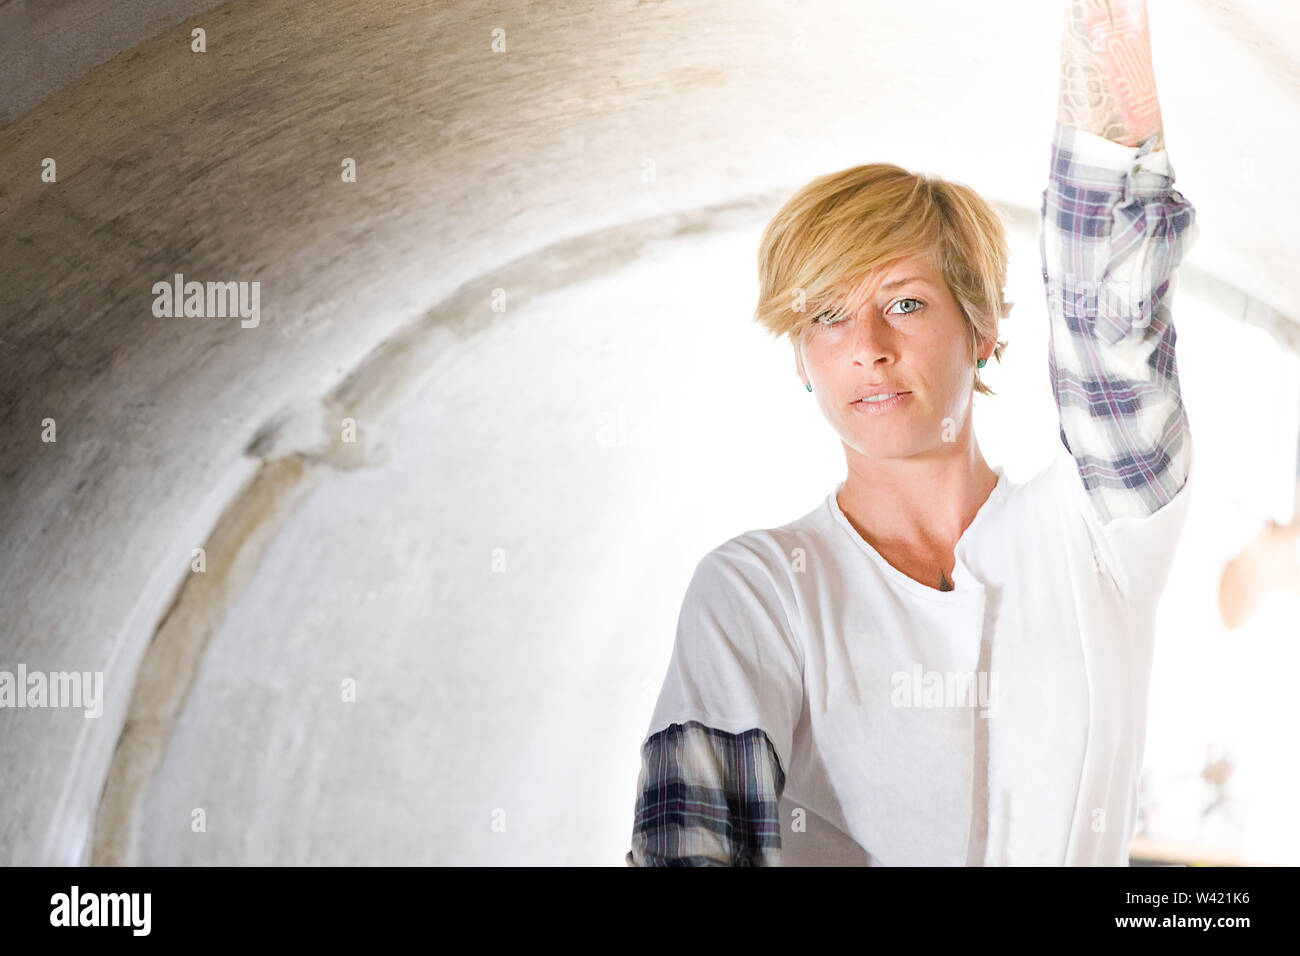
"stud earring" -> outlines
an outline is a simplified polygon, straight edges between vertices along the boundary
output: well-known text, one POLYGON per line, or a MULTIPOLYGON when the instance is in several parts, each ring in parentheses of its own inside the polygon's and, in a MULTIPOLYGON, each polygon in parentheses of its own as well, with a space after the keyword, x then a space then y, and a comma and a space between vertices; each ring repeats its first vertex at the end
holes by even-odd
POLYGON ((805 383, 807 391, 812 393, 812 387, 810 383, 805 383))
POLYGON ((981 369, 984 368, 987 362, 987 359, 980 358, 977 363, 977 367, 981 369))

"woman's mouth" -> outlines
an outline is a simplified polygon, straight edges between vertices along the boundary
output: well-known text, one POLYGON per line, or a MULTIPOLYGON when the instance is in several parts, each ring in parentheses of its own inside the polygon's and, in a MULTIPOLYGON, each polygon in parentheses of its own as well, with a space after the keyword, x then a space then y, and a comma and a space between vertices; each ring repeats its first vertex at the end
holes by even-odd
POLYGON ((855 410, 865 414, 882 414, 896 409, 903 405, 911 393, 906 391, 897 393, 872 396, 868 399, 861 399, 851 404, 855 410))

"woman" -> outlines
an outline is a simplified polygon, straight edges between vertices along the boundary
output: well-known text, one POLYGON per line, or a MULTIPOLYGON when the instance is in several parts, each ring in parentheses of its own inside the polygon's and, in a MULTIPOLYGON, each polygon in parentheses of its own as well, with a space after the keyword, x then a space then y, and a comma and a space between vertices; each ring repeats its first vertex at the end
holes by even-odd
POLYGON ((796 371, 844 443, 848 475, 817 509, 783 527, 745 532, 719 545, 699 562, 684 598, 672 658, 643 748, 629 865, 958 865, 1125 864, 1134 824, 1156 608, 1186 515, 1192 444, 1179 392, 1170 307, 1172 272, 1194 235, 1194 209, 1173 187, 1154 88, 1144 0, 1071 0, 1063 36, 1060 107, 1043 205, 1041 243, 1050 327, 1049 372, 1060 414, 1059 458, 1025 484, 1013 484, 980 453, 971 422, 973 391, 988 392, 977 370, 999 354, 1008 243, 995 211, 969 188, 878 163, 819 178, 785 203, 761 238, 759 322, 793 343, 796 371))

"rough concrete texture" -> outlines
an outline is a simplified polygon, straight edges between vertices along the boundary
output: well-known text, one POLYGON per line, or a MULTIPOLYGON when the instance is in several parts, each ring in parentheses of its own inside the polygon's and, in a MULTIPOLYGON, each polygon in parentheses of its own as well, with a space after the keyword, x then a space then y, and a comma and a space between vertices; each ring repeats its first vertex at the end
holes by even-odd
POLYGON ((102 63, 186 19, 221 5, 222 0, 91 0, 0 0, 0 105, 0 125, 6 124, 57 90, 102 63))
MULTIPOLYGON (((104 715, 53 709, 0 711, 0 862, 616 862, 631 819, 637 741, 665 662, 675 606, 695 557, 733 532, 792 519, 829 490, 838 451, 821 423, 772 384, 796 385, 783 352, 747 327, 753 249, 763 222, 788 191, 829 170, 881 159, 967 181, 1022 223, 1018 243, 1025 412, 989 430, 989 459, 1032 463, 1047 444, 1015 445, 1027 421, 1050 444, 1052 411, 1035 343, 1032 234, 1054 114, 1058 7, 1031 0, 1008 4, 993 23, 980 5, 946 3, 496 4, 234 2, 181 22, 159 4, 149 14, 173 24, 19 113, 33 94, 5 83, 9 122, 0 135, 0 603, 0 669, 104 671, 104 715), (178 273, 189 279, 261 282, 261 320, 155 317, 151 286, 178 273), (189 562, 206 545, 209 582, 196 582, 189 562), (193 26, 207 30, 207 53, 189 51, 193 26), (358 182, 340 180, 343 158, 357 159, 358 182), (283 499, 272 493, 285 469, 297 475, 283 499), (57 160, 57 183, 41 182, 43 158, 57 160), (57 423, 57 442, 40 440, 45 418, 57 423), (493 29, 505 30, 506 52, 492 52, 493 29)), ((1240 320, 1268 330, 1249 357, 1297 340, 1299 198, 1285 184, 1298 143, 1295 13, 1265 3, 1152 3, 1153 38, 1171 157, 1205 230, 1185 269, 1179 295, 1204 294, 1206 323, 1240 320)), ((89 42, 96 20, 72 19, 58 31, 86 32, 33 89, 50 90, 110 48, 89 42)), ((50 45, 48 19, 17 16, 13 0, 0 7, 5 25, 50 45)), ((1222 342, 1203 342, 1203 394, 1212 394, 1222 342)))

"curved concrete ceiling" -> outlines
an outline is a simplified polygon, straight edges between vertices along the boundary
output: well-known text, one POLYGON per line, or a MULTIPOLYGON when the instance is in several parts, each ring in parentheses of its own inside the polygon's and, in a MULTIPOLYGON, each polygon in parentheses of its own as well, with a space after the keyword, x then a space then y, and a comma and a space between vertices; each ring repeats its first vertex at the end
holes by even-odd
MULTIPOLYGON (((665 618, 684 564, 754 514, 729 510, 665 545, 677 487, 695 482, 716 501, 728 487, 663 468, 676 426, 702 413, 690 390, 714 378, 753 302, 741 299, 758 229, 786 194, 817 174, 868 161, 889 161, 966 181, 999 203, 1019 231, 1020 273, 1033 278, 1032 235, 1055 113, 1058 6, 1030 0, 1006 4, 994 21, 975 3, 569 4, 560 12, 525 3, 235 3, 31 4, 2 2, 0 253, 0 587, 3 667, 104 673, 103 713, 0 710, 1 797, 0 858, 7 862, 475 862, 555 859, 526 788, 544 785, 563 804, 563 770, 641 719, 562 737, 644 679, 662 647, 634 651, 640 620, 665 618), (261 283, 259 322, 155 316, 153 283, 185 279, 261 283), (489 818, 517 820, 515 843, 461 836, 489 818), (707 246, 718 278, 672 286, 707 246), (549 714, 513 753, 510 714, 549 714), (344 681, 354 681, 364 714, 337 709, 344 681), (501 570, 521 567, 551 583, 539 593, 501 570), (681 374, 660 391, 635 373, 681 374), (194 811, 203 809, 210 840, 194 841, 194 811), (205 29, 207 53, 190 52, 192 28, 205 29), (339 176, 344 158, 356 159, 357 182, 339 176), (340 441, 344 419, 356 422, 356 442, 340 441), (512 751, 512 770, 481 758, 512 751), (448 549, 465 558, 449 576, 448 549), (357 827, 360 813, 388 823, 357 827)), ((1203 226, 1179 288, 1297 349, 1299 200, 1284 184, 1300 144, 1300 19, 1287 3, 1152 2, 1153 41, 1171 159, 1203 226)), ((720 417, 695 433, 729 437, 687 453, 746 455, 763 437, 720 417)), ((789 371, 752 337, 744 352, 749 396, 789 371)), ((833 447, 811 439, 797 453, 824 464, 833 447)), ((766 422, 786 413, 775 400, 754 399, 766 422)), ((1016 299, 1033 319, 1032 283, 1016 299)))

